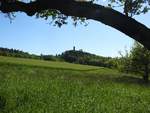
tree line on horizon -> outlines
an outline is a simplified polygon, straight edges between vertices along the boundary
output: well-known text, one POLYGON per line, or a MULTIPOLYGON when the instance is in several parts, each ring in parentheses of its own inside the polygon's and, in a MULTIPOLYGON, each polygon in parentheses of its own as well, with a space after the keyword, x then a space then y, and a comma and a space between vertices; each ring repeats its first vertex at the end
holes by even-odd
POLYGON ((0 55, 3 56, 15 57, 24 58, 37 59, 41 60, 54 61, 63 61, 71 63, 87 65, 97 66, 110 68, 119 70, 121 72, 130 73, 138 75, 143 76, 143 80, 146 82, 148 82, 149 75, 150 69, 150 51, 143 46, 137 42, 135 42, 135 43, 130 51, 126 51, 126 54, 124 55, 121 54, 121 57, 114 57, 116 58, 100 56, 86 52, 85 52, 82 50, 78 50, 72 49, 74 50, 68 50, 58 55, 46 55, 40 54, 42 55, 29 54, 28 52, 24 52, 16 49, 12 49, 4 48, 0 47, 0 55))
POLYGON ((0 55, 3 56, 15 57, 24 58, 29 58, 38 59, 38 56, 33 54, 29 54, 28 52, 24 52, 20 50, 11 48, 12 49, 0 47, 0 55))
POLYGON ((61 54, 55 55, 48 55, 40 54, 42 55, 29 54, 28 52, 24 52, 20 50, 16 49, 12 49, 4 48, 0 47, 0 55, 3 56, 15 57, 24 58, 38 59, 50 61, 66 61, 66 62, 79 64, 88 65, 98 66, 111 68, 114 67, 113 58, 109 57, 106 57, 100 56, 86 52, 85 52, 81 50, 70 50, 66 51, 61 54))

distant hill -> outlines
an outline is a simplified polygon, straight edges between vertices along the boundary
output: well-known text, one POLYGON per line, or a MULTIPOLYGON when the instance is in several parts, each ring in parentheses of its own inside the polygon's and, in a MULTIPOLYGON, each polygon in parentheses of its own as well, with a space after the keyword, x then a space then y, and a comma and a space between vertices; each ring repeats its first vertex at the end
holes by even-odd
POLYGON ((104 67, 108 67, 110 68, 114 66, 113 62, 113 58, 109 57, 106 57, 100 56, 86 52, 85 52, 81 50, 69 50, 64 52, 59 56, 67 62, 74 63, 89 65, 100 66, 104 67))
POLYGON ((81 64, 88 65, 104 67, 112 68, 115 67, 116 64, 113 62, 115 62, 114 58, 108 57, 99 56, 97 55, 86 52, 85 52, 82 50, 74 50, 76 49, 66 51, 61 54, 57 55, 46 55, 40 54, 42 55, 29 54, 28 52, 24 52, 20 50, 16 49, 11 49, 0 47, 0 56, 5 56, 14 57, 25 58, 38 59, 52 61, 65 61, 71 63, 81 64))

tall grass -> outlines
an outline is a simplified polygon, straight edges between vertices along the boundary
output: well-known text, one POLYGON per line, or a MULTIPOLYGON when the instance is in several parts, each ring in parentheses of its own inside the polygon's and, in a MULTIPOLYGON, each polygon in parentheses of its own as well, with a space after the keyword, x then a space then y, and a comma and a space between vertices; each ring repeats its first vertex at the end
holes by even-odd
POLYGON ((134 80, 128 81, 123 82, 122 74, 114 70, 103 68, 99 68, 95 70, 92 68, 85 71, 83 70, 74 70, 73 71, 74 67, 68 69, 67 67, 59 68, 54 68, 55 66, 54 64, 52 68, 39 65, 40 66, 30 65, 21 65, 17 63, 5 63, 4 61, 0 63, 0 113, 150 113, 150 90, 149 86, 138 84, 138 81, 134 80))

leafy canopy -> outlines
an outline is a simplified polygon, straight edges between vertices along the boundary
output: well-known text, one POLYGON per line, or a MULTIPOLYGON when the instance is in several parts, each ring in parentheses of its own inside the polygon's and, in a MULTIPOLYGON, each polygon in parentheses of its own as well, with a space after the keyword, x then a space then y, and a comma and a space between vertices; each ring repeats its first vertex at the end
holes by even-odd
MULTIPOLYGON (((104 0, 101 2, 106 2, 106 7, 115 9, 119 7, 121 12, 123 13, 127 16, 133 17, 135 15, 140 15, 142 13, 147 13, 150 9, 150 0, 104 0)), ((43 18, 47 20, 50 16, 52 18, 52 22, 57 26, 60 27, 64 24, 67 24, 67 19, 69 18, 60 12, 55 10, 45 10, 47 11, 43 11, 36 14, 37 19, 38 18, 40 18, 38 17, 43 18)), ((87 19, 85 18, 75 17, 71 17, 71 18, 73 21, 73 25, 75 25, 75 26, 79 24, 79 23, 82 24, 86 25, 88 24, 85 20, 87 19)), ((97 2, 101 0, 93 0, 89 2, 94 3, 98 3, 100 2, 97 2)), ((87 2, 87 0, 77 0, 79 1, 83 1, 87 2)))
MULTIPOLYGON (((92 1, 86 0, 77 0, 75 1, 82 2, 90 2, 91 4, 95 3, 98 4, 99 2, 100 1, 102 3, 106 4, 106 7, 115 9, 119 7, 119 11, 123 13, 127 16, 133 17, 134 15, 138 15, 142 13, 147 13, 150 9, 150 0, 102 0, 104 1, 97 0, 90 0, 92 1)), ((41 11, 37 13, 36 12, 36 17, 39 18, 44 18, 46 20, 50 19, 52 24, 56 26, 61 27, 63 25, 68 23, 68 19, 69 17, 61 13, 60 11, 56 10, 43 10, 45 11, 41 11)), ((87 24, 86 18, 76 17, 71 17, 71 18, 73 21, 73 25, 75 25, 75 26, 79 24, 82 24, 86 26, 88 23, 87 24)), ((14 13, 11 13, 7 14, 7 16, 8 17, 12 20, 13 17, 14 19, 14 13)), ((17 1, 28 2, 32 2, 37 0, 17 0, 17 1)), ((7 2, 11 2, 16 1, 14 0, 7 0, 7 2)))

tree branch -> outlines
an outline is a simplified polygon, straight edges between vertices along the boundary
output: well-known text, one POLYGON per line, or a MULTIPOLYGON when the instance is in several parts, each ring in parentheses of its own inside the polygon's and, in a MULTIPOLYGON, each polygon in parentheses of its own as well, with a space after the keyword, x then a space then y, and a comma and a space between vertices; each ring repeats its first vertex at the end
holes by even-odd
POLYGON ((18 1, 10 3, 6 2, 4 1, 6 0, 0 0, 1 4, 0 9, 3 13, 13 12, 17 12, 19 11, 24 12, 28 15, 31 16, 38 12, 43 11, 41 10, 53 9, 58 10, 62 13, 68 16, 85 17, 88 19, 92 19, 103 23, 116 29, 132 38, 136 40, 142 44, 150 50, 150 29, 148 28, 144 25, 138 22, 132 18, 126 16, 119 12, 114 10, 100 5, 94 4, 93 4, 90 2, 79 2, 72 0, 38 0, 34 2, 29 3, 25 3, 18 1))

